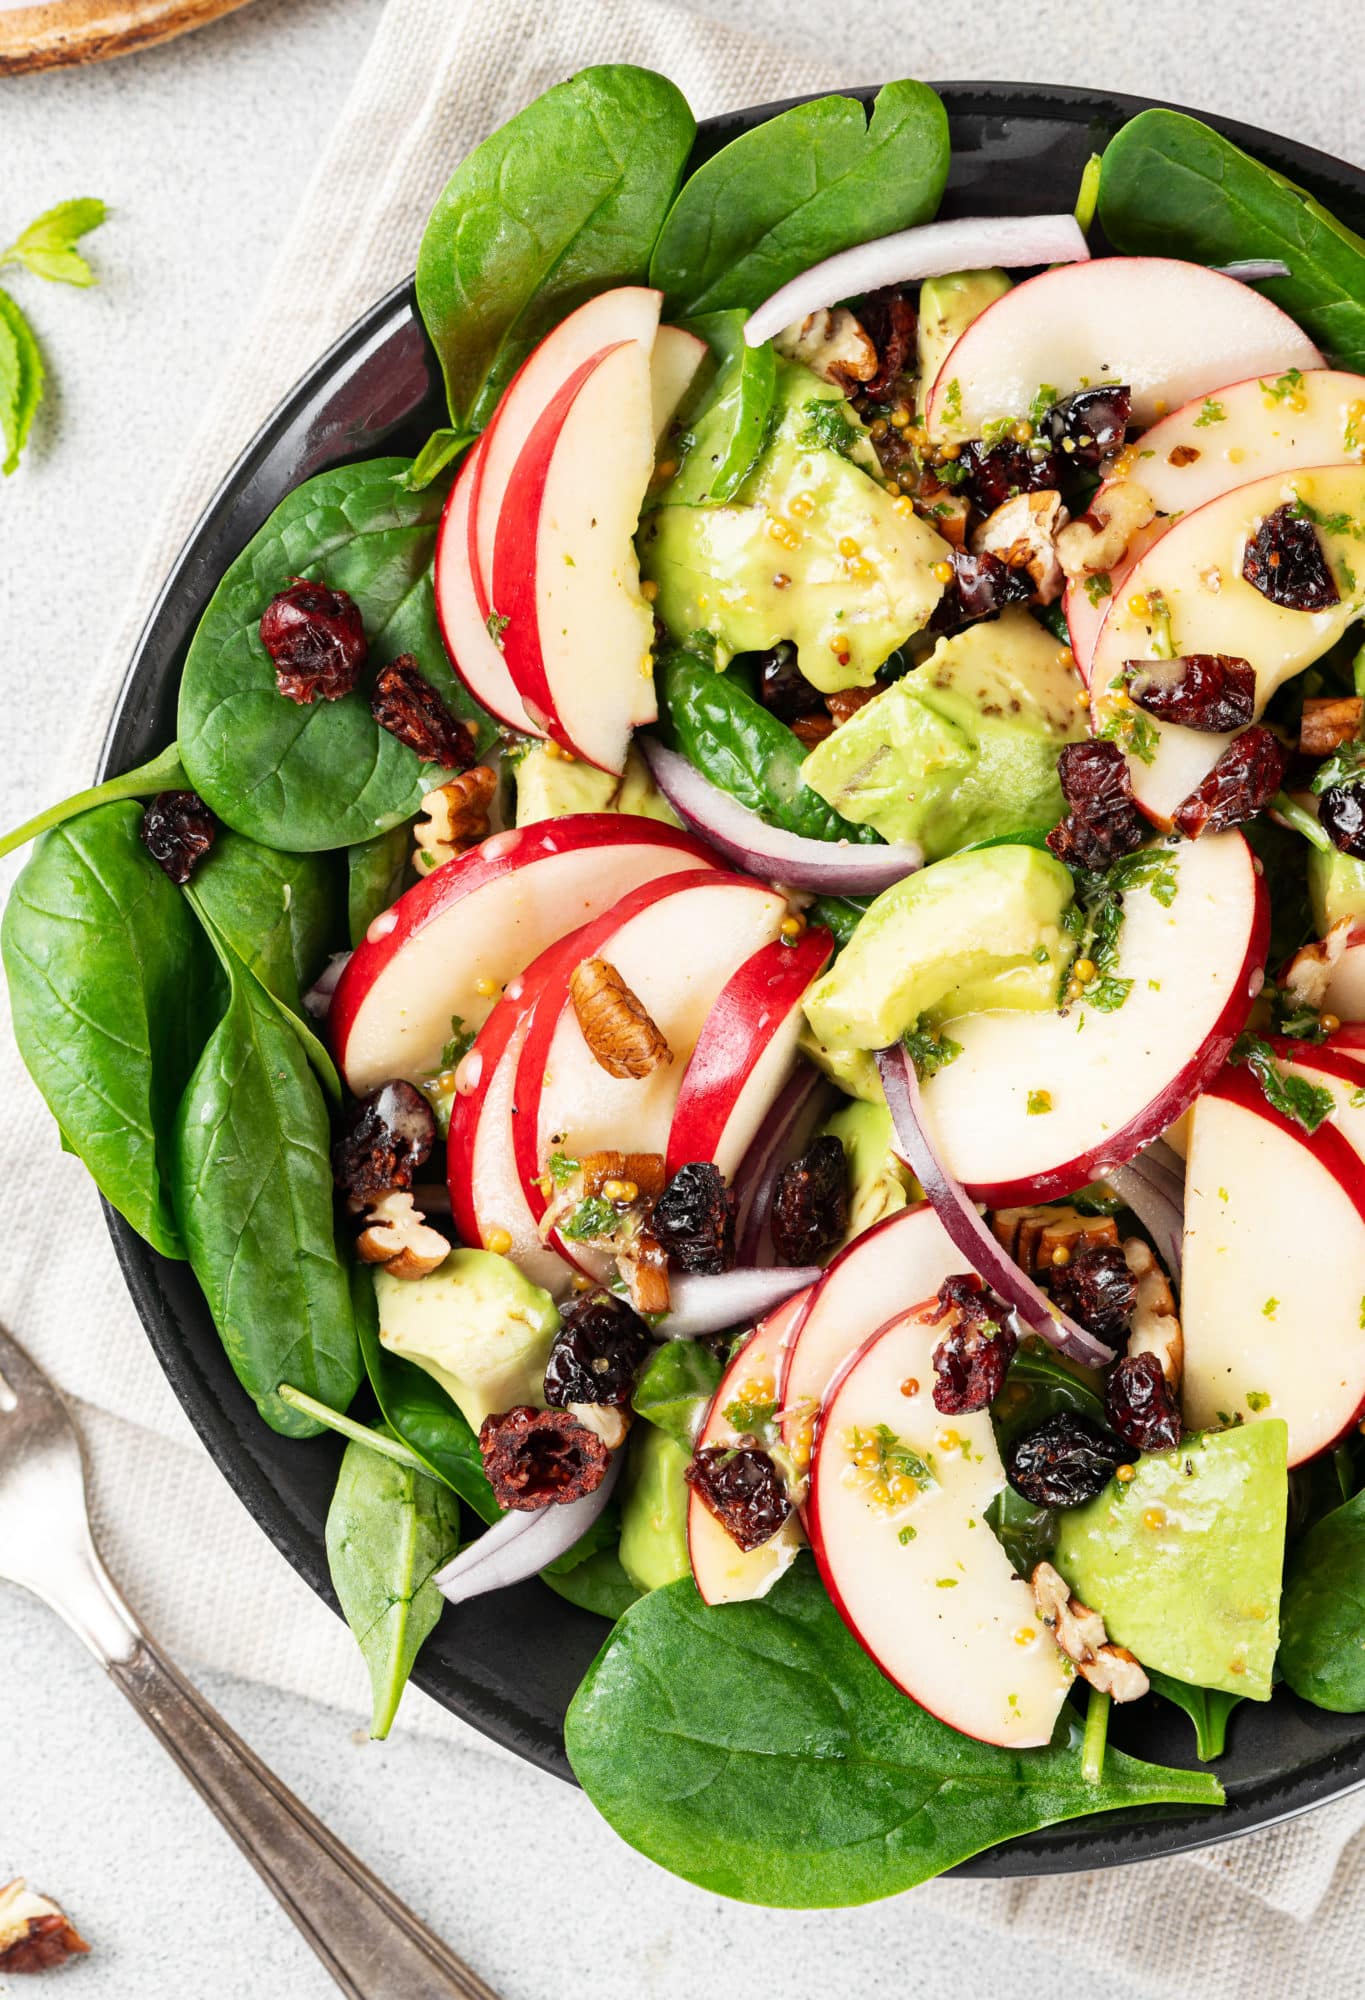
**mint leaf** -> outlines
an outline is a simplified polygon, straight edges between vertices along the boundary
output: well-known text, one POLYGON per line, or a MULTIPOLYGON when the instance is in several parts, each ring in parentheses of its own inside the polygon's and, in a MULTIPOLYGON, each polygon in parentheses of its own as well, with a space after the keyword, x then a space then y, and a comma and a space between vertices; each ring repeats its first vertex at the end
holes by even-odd
POLYGON ((1251 1069, 1271 1107, 1312 1135, 1334 1109, 1334 1097, 1329 1089, 1288 1073, 1277 1064, 1270 1044, 1250 1033, 1244 1033, 1237 1040, 1229 1058, 1233 1065, 1245 1065, 1251 1069))
POLYGON ((961 1054, 961 1046, 950 1038, 932 1033, 918 1026, 906 1031, 902 1037, 902 1041, 913 1062, 918 1079, 922 1082, 953 1061, 961 1054))
POLYGON ((33 417, 41 399, 45 372, 40 349, 26 316, 8 294, 0 289, 0 433, 6 453, 0 471, 7 477, 16 469, 31 428, 33 417))
POLYGON ((73 245, 107 218, 106 204, 96 198, 78 198, 64 202, 38 216, 0 256, 0 266, 17 261, 40 278, 84 288, 97 284, 96 274, 73 245))

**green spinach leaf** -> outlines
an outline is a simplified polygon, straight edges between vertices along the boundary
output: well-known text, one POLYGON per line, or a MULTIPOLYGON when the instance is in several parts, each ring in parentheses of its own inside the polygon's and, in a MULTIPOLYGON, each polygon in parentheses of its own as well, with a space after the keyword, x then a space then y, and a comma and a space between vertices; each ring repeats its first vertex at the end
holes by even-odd
POLYGON ((1190 1718, 1195 1728, 1197 1757, 1202 1762, 1213 1762, 1225 1753, 1228 1722, 1232 1712, 1246 1698, 1222 1690, 1210 1689, 1189 1684, 1154 1669, 1148 1669, 1152 1690, 1183 1710, 1190 1718))
MULTIPOLYGON (((1105 1421, 1101 1399, 1092 1386, 1063 1361, 1035 1341, 1022 1347, 1011 1363, 1004 1390, 990 1412, 998 1448, 1005 1459, 1015 1439, 1061 1412, 1081 1415, 1102 1426, 1105 1421)), ((1029 1577, 1036 1563, 1047 1558, 1055 1544, 1058 1526, 1057 1509, 1032 1504, 1008 1484, 985 1509, 985 1518, 1019 1575, 1029 1577)))
POLYGON ((734 139, 687 180, 664 224, 650 262, 650 281, 667 292, 667 309, 705 312, 731 307, 751 311, 792 278, 833 253, 934 216, 947 178, 950 148, 947 116, 937 95, 923 83, 905 80, 887 83, 877 95, 870 120, 860 102, 835 95, 799 105, 734 139))
POLYGON ((229 826, 269 846, 295 852, 351 846, 410 818, 438 776, 373 719, 364 687, 336 701, 299 705, 281 696, 257 627, 267 605, 292 576, 310 576, 350 593, 361 609, 370 646, 368 675, 401 653, 409 653, 453 710, 472 721, 481 749, 493 738, 494 728, 451 671, 436 620, 430 567, 444 486, 409 494, 399 482, 411 461, 389 457, 321 473, 289 494, 224 575, 201 621, 186 661, 179 702, 180 751, 190 783, 229 826))
POLYGON ((840 950, 849 942, 871 903, 872 897, 847 897, 817 896, 807 911, 809 922, 823 926, 831 932, 840 950))
POLYGON ((153 1247, 166 1256, 184 1257, 185 1249, 173 1206, 171 1138, 176 1106, 213 1014, 216 973, 211 954, 182 896, 139 840, 141 809, 132 802, 110 802, 43 836, 13 886, 0 932, 18 1047, 62 1131, 64 1145, 81 1157, 104 1196, 153 1247))
POLYGON ((346 1268, 339 1252, 334 1221, 329 1122, 322 1092, 295 1024, 252 975, 228 956, 230 995, 226 1011, 187 1085, 175 1125, 173 1183, 177 1217, 192 1264, 235 1372, 267 1423, 287 1435, 312 1435, 320 1425, 278 1396, 285 1381, 344 1412, 363 1376, 346 1268))
POLYGON ((192 899, 238 959, 276 999, 296 1015, 302 1011, 302 996, 321 970, 341 922, 338 870, 328 855, 283 853, 225 828, 194 874, 192 899))
POLYGON ((373 1692, 372 1739, 387 1737, 419 1648, 438 1621, 444 1601, 432 1578, 459 1548, 459 1506, 454 1496, 439 1482, 372 1451, 365 1443, 351 1442, 345 1450, 327 1519, 325 1536, 331 1582, 368 1667, 373 1692))
POLYGON ((441 427, 433 432, 416 456, 408 472, 400 476, 400 484, 408 491, 420 491, 429 485, 457 459, 474 440, 474 432, 441 427))
POLYGON ((714 1354, 698 1342, 687 1340, 667 1340, 656 1348, 639 1378, 631 1400, 636 1413, 659 1428, 687 1450, 693 1449, 700 1423, 721 1379, 721 1364, 714 1354))
POLYGON ((452 420, 457 428, 480 430, 519 363, 545 333, 594 293, 645 280, 652 246, 677 189, 695 134, 695 122, 680 91, 662 75, 628 65, 602 65, 586 69, 546 92, 481 144, 460 164, 435 203, 419 249, 416 280, 419 309, 443 368, 452 420))
POLYGON ((717 505, 733 499, 762 450, 777 391, 777 362, 771 343, 751 348, 743 339, 744 314, 734 311, 703 314, 684 323, 688 329, 707 341, 720 365, 694 409, 688 406, 679 443, 681 459, 678 471, 665 485, 654 488, 648 504, 717 505))
POLYGON ((805 1557, 765 1599, 707 1609, 689 1578, 652 1593, 626 1613, 590 1669, 566 1717, 566 1747, 576 1775, 596 1807, 623 1838, 661 1865, 714 1893, 775 1907, 842 1907, 897 1893, 996 1843, 1059 1821, 1138 1803, 1219 1804, 1223 1793, 1213 1776, 1147 1765, 1110 1749, 1098 1785, 1082 1777, 1080 1718, 1066 1708, 1051 1747, 1021 1752, 983 1745, 959 1735, 894 1689, 847 1631, 805 1557))
POLYGON ((347 913, 349 942, 353 950, 360 945, 373 918, 391 906, 401 892, 407 868, 411 836, 410 825, 405 821, 374 839, 351 847, 347 854, 347 913))
POLYGON ((189 782, 179 759, 178 746, 174 745, 149 762, 131 771, 73 795, 44 811, 0 838, 0 859, 35 839, 41 834, 107 802, 131 798, 150 798, 162 790, 187 788, 189 782))
POLYGON ((567 1572, 547 1570, 541 1573, 542 1580, 561 1597, 580 1608, 613 1621, 617 1620, 643 1595, 627 1576, 614 1547, 599 1550, 567 1572))
POLYGON ((1210 265, 1256 257, 1283 260, 1291 276, 1262 282, 1256 286, 1298 321, 1344 370, 1365 369, 1365 242, 1291 181, 1266 167, 1201 122, 1174 111, 1151 108, 1128 122, 1104 150, 1099 213, 1108 238, 1123 252, 1183 257, 1210 265))
POLYGON ((1281 1637, 1278 1664, 1286 1683, 1301 1697, 1319 1707, 1341 1713, 1365 1712, 1365 1500, 1364 1490, 1322 1518, 1311 1527, 1291 1555, 1280 1613, 1281 1637))

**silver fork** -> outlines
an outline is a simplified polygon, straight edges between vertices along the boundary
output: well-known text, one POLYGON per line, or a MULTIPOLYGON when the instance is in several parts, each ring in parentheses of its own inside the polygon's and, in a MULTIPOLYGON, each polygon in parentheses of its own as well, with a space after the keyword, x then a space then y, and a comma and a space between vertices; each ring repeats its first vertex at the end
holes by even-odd
POLYGON ((0 1577, 28 1588, 66 1621, 108 1672, 235 1840, 350 2000, 497 2000, 497 1996, 278 1780, 156 1647, 106 1572, 89 1530, 82 1444, 60 1393, 5 1330, 0 1327, 0 1577))

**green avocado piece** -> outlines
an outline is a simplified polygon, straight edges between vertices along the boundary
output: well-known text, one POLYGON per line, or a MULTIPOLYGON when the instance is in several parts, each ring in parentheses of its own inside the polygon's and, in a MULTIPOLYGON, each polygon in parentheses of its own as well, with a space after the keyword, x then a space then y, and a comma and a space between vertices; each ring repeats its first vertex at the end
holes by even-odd
POLYGON ((659 1588, 690 1574, 687 1534, 688 1489, 683 1475, 691 1457, 689 1451, 653 1423, 639 1423, 632 1431, 622 1491, 619 1559, 630 1581, 643 1592, 659 1588))
POLYGON ((1310 847, 1308 859, 1308 885, 1315 926, 1320 937, 1326 937, 1333 925, 1343 920, 1365 923, 1365 861, 1351 856, 1335 848, 1328 853, 1310 847))
POLYGON ((876 461, 865 431, 843 394, 799 364, 781 359, 769 441, 728 505, 672 504, 668 490, 642 523, 637 539, 642 577, 656 585, 655 612, 680 642, 706 634, 721 668, 738 652, 767 651, 785 639, 795 642, 801 672, 824 692, 872 684, 876 671, 897 647, 926 624, 945 587, 933 567, 948 560, 949 548, 928 524, 892 501, 875 473, 876 461))
POLYGON ((801 774, 808 785, 848 820, 871 826, 890 842, 920 842, 931 861, 975 842, 1051 828, 1066 810, 1056 772, 1059 749, 1085 734, 1073 657, 1021 607, 1011 607, 996 621, 981 623, 940 641, 930 658, 859 709, 806 757, 801 774))
POLYGON ((556 747, 544 743, 531 745, 515 765, 517 827, 570 814, 610 812, 653 818, 678 827, 681 823, 663 795, 657 790, 642 756, 632 745, 623 772, 619 777, 564 754, 556 747))
POLYGON ((1140 1457, 1130 1483, 1111 1482, 1093 1501, 1062 1513, 1053 1561, 1074 1592, 1103 1616, 1110 1638, 1133 1652, 1144 1665, 1190 1683, 1260 1700, 1271 1697, 1287 1512, 1287 1426, 1277 1418, 1195 1436, 1172 1452, 1140 1457))
POLYGON ((921 286, 918 310, 917 341, 921 407, 951 347, 977 316, 1012 287, 1004 270, 989 268, 926 279, 921 286))
POLYGON ((1049 851, 1031 846, 999 845, 949 856, 901 880, 876 898, 833 966, 808 992, 803 1007, 817 1041, 834 1051, 881 1049, 926 1018, 932 1023, 991 1009, 1043 1009, 1054 1005, 1061 972, 1075 948, 1061 924, 1074 893, 1071 873, 1049 851))
POLYGON ((826 1121, 821 1134, 835 1136, 843 1146, 848 1173, 849 1195, 848 1225, 843 1241, 848 1242, 908 1203, 913 1182, 909 1169, 892 1150, 893 1130, 890 1114, 884 1103, 855 1102, 842 1107, 826 1121))
POLYGON ((379 1269, 374 1276, 381 1345, 425 1370, 446 1390, 476 1432, 486 1417, 520 1404, 542 1405, 545 1366, 560 1317, 549 1294, 526 1279, 508 1258, 485 1250, 455 1249, 434 1272, 419 1280, 400 1280, 379 1269))

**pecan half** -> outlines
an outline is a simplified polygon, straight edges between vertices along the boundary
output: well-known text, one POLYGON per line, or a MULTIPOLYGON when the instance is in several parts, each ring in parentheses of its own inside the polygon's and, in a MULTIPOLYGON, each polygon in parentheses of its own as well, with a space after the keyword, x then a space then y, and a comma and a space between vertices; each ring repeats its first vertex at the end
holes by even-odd
POLYGON ((641 1229, 617 1250, 618 1269, 626 1283, 632 1306, 641 1316, 652 1316, 667 1312, 671 1302, 667 1252, 648 1229, 641 1229))
POLYGON ((1043 1561, 1033 1569, 1031 1581, 1037 1608, 1044 1624, 1051 1630, 1059 1648, 1090 1684, 1122 1704, 1139 1698, 1149 1690, 1149 1678, 1130 1651, 1109 1641, 1103 1618, 1072 1595, 1066 1582, 1052 1565, 1043 1561))
POLYGON ((362 1262, 382 1267, 394 1278, 406 1280, 422 1279, 444 1262, 450 1251, 450 1244, 440 1232, 428 1226, 409 1192, 391 1192, 380 1197, 372 1206, 355 1248, 362 1262))
POLYGON ((664 1156, 656 1153, 628 1153, 606 1150, 585 1155, 581 1163, 583 1196, 601 1197, 611 1182, 635 1189, 635 1194, 620 1197, 626 1201, 639 1200, 652 1203, 664 1189, 664 1156))
POLYGON ((610 1075, 624 1079, 642 1079, 673 1058, 668 1043, 640 1001, 609 962, 599 957, 582 961, 571 975, 570 994, 577 1023, 596 1062, 610 1075))
POLYGON ((1303 705, 1298 748, 1301 754, 1315 758, 1327 757, 1342 744, 1360 734, 1365 701, 1359 694, 1354 696, 1306 698, 1303 705))
POLYGON ((1053 1253, 1061 1248, 1073 1252, 1097 1246, 1116 1246, 1119 1242, 1117 1227, 1112 1217, 1083 1215, 1071 1207, 1020 1207, 995 1210, 990 1218, 992 1230, 1000 1244, 1025 1271, 1045 1271, 1053 1267, 1053 1253))
POLYGON ((29 1890, 24 1878, 18 1878, 0 1887, 0 1974, 34 1974, 60 1965, 73 1955, 87 1953, 90 1947, 55 1901, 29 1890))
POLYGON ((524 1405, 485 1419, 478 1436, 484 1469, 500 1506, 517 1511, 532 1511, 548 1504, 565 1504, 596 1490, 605 1476, 611 1456, 603 1440, 566 1411, 536 1409, 524 1405))
POLYGON ((413 830, 417 851, 413 863, 424 874, 451 860, 487 836, 489 829, 488 809, 496 788, 496 775, 489 766, 480 764, 464 771, 427 794, 422 799, 423 818, 418 820, 413 830))

